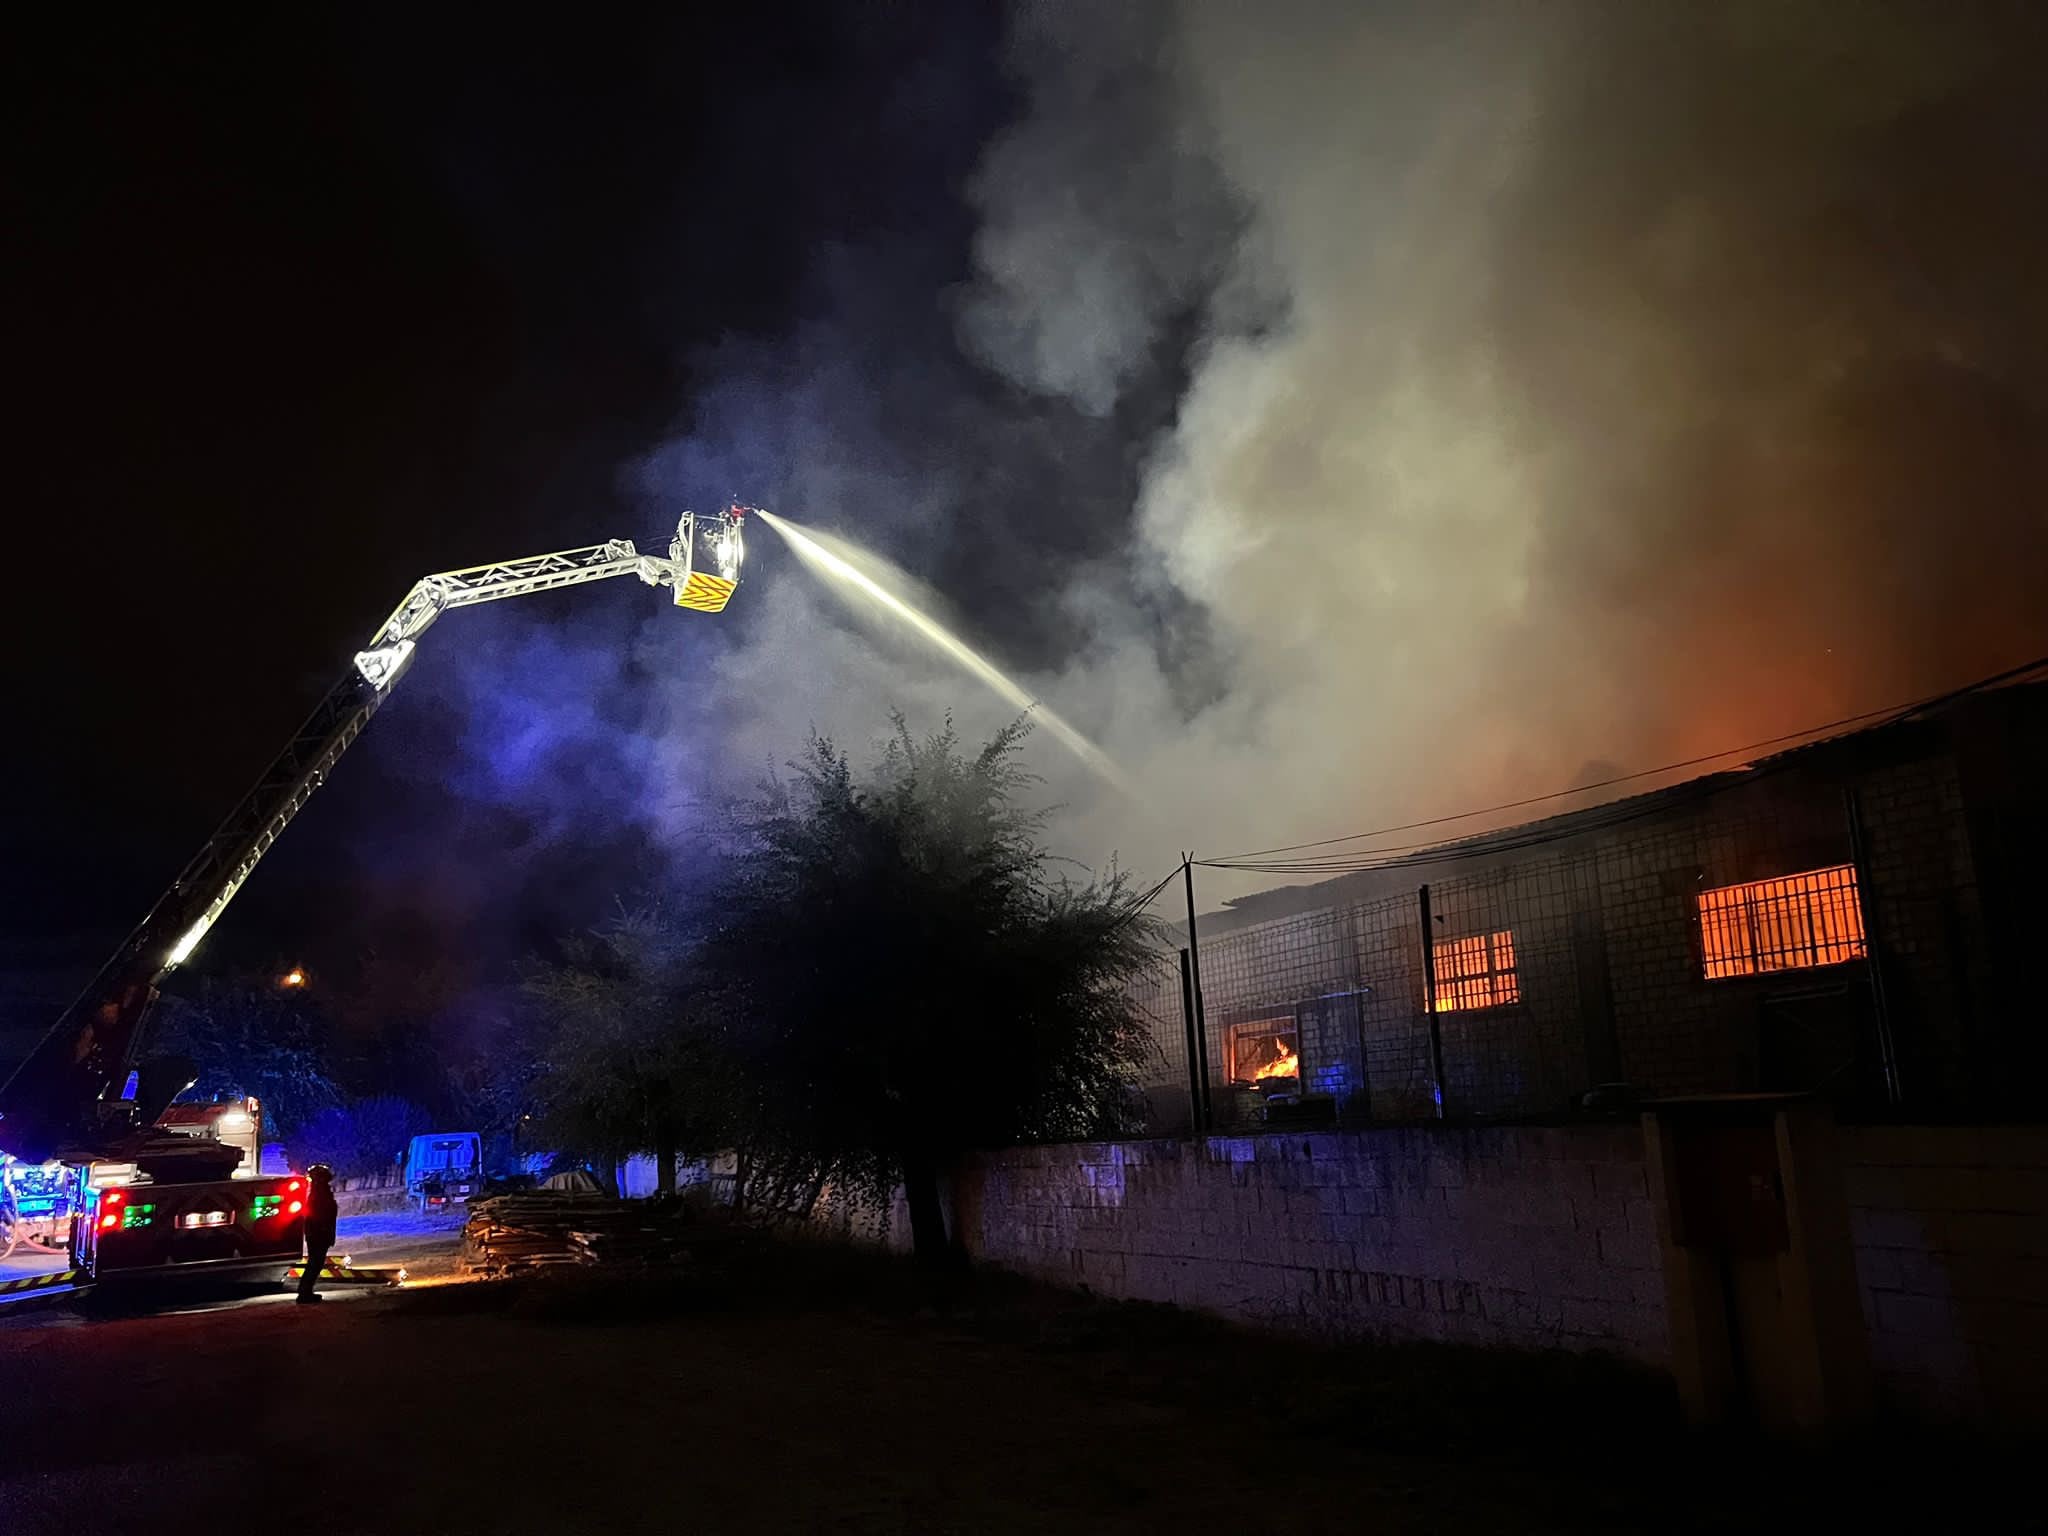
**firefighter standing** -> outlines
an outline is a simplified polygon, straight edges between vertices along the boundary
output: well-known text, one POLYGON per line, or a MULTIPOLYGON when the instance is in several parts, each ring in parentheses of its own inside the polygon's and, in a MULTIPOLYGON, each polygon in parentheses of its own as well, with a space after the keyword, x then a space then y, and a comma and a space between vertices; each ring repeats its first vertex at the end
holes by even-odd
POLYGON ((316 1279, 321 1272, 336 1238, 338 1207, 332 1188, 332 1169, 326 1164, 314 1164, 308 1171, 310 1185, 304 1230, 306 1252, 297 1298, 300 1305, 321 1301, 315 1289, 316 1279))

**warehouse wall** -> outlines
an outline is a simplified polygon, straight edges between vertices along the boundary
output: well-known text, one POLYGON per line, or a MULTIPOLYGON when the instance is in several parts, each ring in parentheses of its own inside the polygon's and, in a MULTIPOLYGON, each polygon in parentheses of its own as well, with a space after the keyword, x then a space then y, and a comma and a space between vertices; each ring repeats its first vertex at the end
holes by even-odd
MULTIPOLYGON (((1336 1100, 1342 1124, 1409 1122, 1434 1117, 1418 886, 1429 884, 1433 943, 1497 934, 1511 937, 1518 983, 1511 1001, 1441 1011, 1446 1106, 1454 1117, 1556 1116, 1594 1085, 1625 1079, 1646 1095, 1821 1087, 1841 1103, 1880 1103, 1872 974, 1866 961, 1709 980, 1703 966, 1697 903, 1703 890, 1846 864, 1857 854, 1845 792, 1854 791, 1863 834, 1862 879, 1907 1101, 1929 1112, 2015 1103, 1992 1062, 2033 1059, 2037 1034, 1985 1008, 2027 965, 2024 941, 2008 944, 2003 979, 1986 938, 1991 916, 2023 935, 2038 929, 2039 885, 2009 878, 2001 889, 2012 912, 1987 913, 1977 867, 1980 845, 1994 850, 2038 824, 2002 800, 1985 840, 1973 844, 1973 806, 1945 727, 1917 722, 1804 750, 1759 776, 1732 773, 1518 829, 1527 847, 1447 849, 1422 862, 1371 869, 1319 884, 1264 891, 1200 919, 1200 955, 1217 1126, 1252 1122, 1258 1105, 1226 1084, 1224 1047, 1230 1025, 1293 1014, 1300 1022, 1304 1090, 1336 1100)), ((1158 1041, 1147 1079, 1160 1131, 1185 1127, 1187 1070, 1177 968, 1170 953, 1138 989, 1158 1041)), ((2011 706, 2027 722, 2048 711, 2046 690, 2011 706)))

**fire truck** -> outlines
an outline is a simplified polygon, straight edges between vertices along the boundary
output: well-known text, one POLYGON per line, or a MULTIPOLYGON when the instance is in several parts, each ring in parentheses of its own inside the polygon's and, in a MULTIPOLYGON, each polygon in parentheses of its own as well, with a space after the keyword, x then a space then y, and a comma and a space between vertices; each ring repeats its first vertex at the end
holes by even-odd
POLYGON ((0 1153, 0 1258, 11 1256, 23 1244, 46 1249, 60 1249, 68 1245, 76 1183, 73 1170, 55 1160, 31 1164, 0 1153))
MULTIPOLYGON (((73 1216, 92 1186, 131 1179, 137 1170, 131 1166, 105 1164, 78 1170, 56 1159, 28 1164, 0 1153, 0 1242, 7 1254, 24 1244, 55 1251, 69 1250, 73 1234, 73 1216)), ((174 1104, 157 1119, 158 1130, 207 1139, 239 1148, 241 1158, 230 1177, 247 1178, 259 1172, 262 1121, 260 1101, 252 1097, 213 1104, 174 1104)))
POLYGON ((0 1149, 27 1168, 66 1168, 71 1212, 70 1257, 85 1282, 287 1264, 302 1252, 307 1183, 300 1173, 263 1176, 249 1149, 260 1146, 260 1122, 245 1146, 230 1108, 216 1116, 180 1117, 171 1106, 197 1080, 191 1062, 143 1055, 146 1025, 161 983, 188 959, 277 838, 327 776, 405 672, 423 633, 448 610, 627 575, 672 593, 675 606, 713 614, 723 610, 740 580, 745 507, 702 517, 684 512, 666 556, 642 555, 629 540, 430 575, 414 585, 271 765, 78 998, 0 1089, 0 1149))
POLYGON ((251 1096, 206 1104, 175 1102, 156 1119, 157 1129, 207 1140, 238 1149, 240 1157, 231 1176, 250 1177, 260 1173, 262 1138, 262 1110, 260 1100, 251 1096))

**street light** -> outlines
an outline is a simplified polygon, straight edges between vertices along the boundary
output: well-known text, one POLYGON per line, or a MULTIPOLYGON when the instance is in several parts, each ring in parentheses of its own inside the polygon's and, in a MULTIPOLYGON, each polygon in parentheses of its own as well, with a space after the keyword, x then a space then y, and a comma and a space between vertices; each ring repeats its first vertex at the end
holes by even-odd
POLYGON ((279 978, 278 985, 282 988, 288 990, 302 988, 307 985, 308 977, 303 969, 295 966, 279 978))

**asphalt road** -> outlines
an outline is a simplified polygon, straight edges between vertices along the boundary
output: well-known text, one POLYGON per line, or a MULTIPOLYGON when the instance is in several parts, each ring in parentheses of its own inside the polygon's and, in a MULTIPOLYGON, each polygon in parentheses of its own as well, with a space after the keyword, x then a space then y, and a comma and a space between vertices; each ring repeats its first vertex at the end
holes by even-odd
MULTIPOLYGON (((245 1275, 231 1280, 182 1280, 173 1286, 113 1290, 78 1298, 61 1297, 0 1304, 0 1335, 16 1330, 76 1326, 93 1317, 163 1315, 272 1304, 288 1299, 288 1289, 279 1279, 245 1275)), ((461 1228, 459 1218, 423 1218, 407 1211, 350 1216, 341 1219, 333 1256, 369 1266, 403 1265, 410 1275, 423 1280, 450 1276, 461 1228)), ((0 1281, 62 1271, 68 1265, 65 1256, 23 1246, 0 1264, 0 1281)), ((366 1288, 331 1284, 322 1290, 338 1301, 362 1296, 366 1288)))
MULTIPOLYGON (((660 1273, 560 1271, 524 1280, 382 1288, 315 1309, 271 1298, 182 1314, 95 1318, 0 1329, 0 1536, 159 1536, 282 1528, 310 1536, 540 1536, 544 1533, 970 1533, 974 1536, 1166 1532, 1595 1533, 2039 1528, 2032 1474, 2040 1459, 1983 1436, 1911 1432, 1804 1448, 1686 1434, 1667 1382, 1614 1361, 1425 1346, 1318 1345, 1155 1307, 1116 1306, 986 1273, 937 1282, 885 1257, 709 1229, 660 1273)), ((439 1259, 454 1234, 388 1221, 358 1223, 350 1235, 364 1256, 439 1259)))

